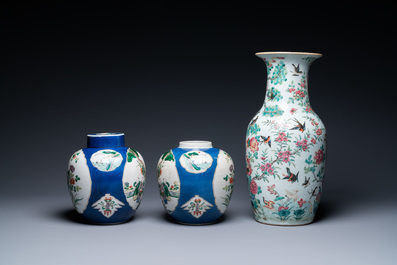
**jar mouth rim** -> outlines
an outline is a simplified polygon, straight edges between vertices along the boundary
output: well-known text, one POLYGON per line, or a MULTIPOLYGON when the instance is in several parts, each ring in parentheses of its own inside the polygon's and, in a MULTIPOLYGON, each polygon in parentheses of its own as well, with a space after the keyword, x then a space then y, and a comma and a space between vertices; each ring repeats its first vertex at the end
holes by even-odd
POLYGON ((91 137, 109 137, 120 136, 124 136, 124 133, 114 132, 102 132, 100 133, 91 133, 86 136, 91 137))
POLYGON ((212 143, 211 141, 197 140, 189 140, 187 141, 180 141, 179 143, 179 147, 182 148, 212 148, 212 143))
POLYGON ((270 55, 277 54, 282 55, 280 54, 291 55, 308 55, 317 56, 321 57, 323 55, 319 53, 307 52, 302 52, 284 51, 276 51, 274 52, 258 52, 254 54, 257 55, 270 55))

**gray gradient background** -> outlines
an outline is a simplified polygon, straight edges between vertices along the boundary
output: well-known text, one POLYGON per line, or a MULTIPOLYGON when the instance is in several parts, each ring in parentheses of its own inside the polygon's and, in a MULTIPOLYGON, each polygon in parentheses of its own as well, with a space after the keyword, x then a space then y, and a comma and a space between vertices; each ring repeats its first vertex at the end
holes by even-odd
POLYGON ((242 264, 275 262, 282 264, 396 264, 397 228, 395 154, 395 100, 396 46, 392 38, 395 32, 390 6, 378 4, 374 6, 334 5, 323 3, 319 9, 302 6, 215 6, 178 8, 164 4, 132 7, 90 5, 10 6, 3 9, 1 28, 2 36, 1 85, 3 93, 1 106, 1 157, 0 264, 116 264, 120 262, 134 264, 242 264), (327 173, 322 200, 316 220, 312 225, 298 227, 276 227, 259 224, 253 220, 245 174, 244 147, 246 127, 263 102, 265 94, 266 65, 253 55, 257 51, 319 51, 325 56, 314 63, 310 72, 309 90, 312 107, 325 123, 328 135, 327 173), (65 182, 67 160, 73 152, 86 146, 86 133, 108 131, 125 132, 127 146, 135 148, 144 156, 147 167, 147 184, 142 204, 131 222, 114 226, 95 226, 86 224, 73 212, 65 182), (235 190, 224 219, 215 225, 196 227, 177 225, 167 218, 158 195, 155 172, 158 159, 163 152, 178 145, 180 140, 211 140, 216 147, 226 150, 234 159, 236 170, 235 190))

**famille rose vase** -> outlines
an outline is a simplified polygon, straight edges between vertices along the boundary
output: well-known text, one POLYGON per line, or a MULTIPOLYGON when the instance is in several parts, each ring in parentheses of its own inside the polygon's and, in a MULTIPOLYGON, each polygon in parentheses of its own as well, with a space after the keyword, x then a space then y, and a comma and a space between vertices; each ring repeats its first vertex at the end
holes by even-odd
POLYGON ((255 218, 259 222, 274 225, 304 225, 312 222, 319 204, 325 172, 326 134, 324 124, 311 108, 308 93, 308 73, 311 63, 322 55, 321 54, 297 52, 262 52, 255 54, 265 61, 267 68, 267 89, 264 103, 262 107, 249 124, 246 136, 246 161, 249 190, 255 218))
POLYGON ((185 224, 196 225, 200 225, 214 223, 220 218, 227 208, 231 198, 234 182, 234 165, 232 159, 225 151, 218 149, 212 147, 212 143, 207 141, 181 141, 178 148, 167 151, 163 154, 158 162, 157 171, 158 185, 163 205, 167 212, 176 222, 185 224))
POLYGON ((69 161, 67 176, 67 182, 73 205, 76 211, 90 222, 102 224, 120 223, 125 222, 131 219, 140 204, 145 186, 145 164, 142 156, 135 150, 124 146, 124 133, 97 133, 87 135, 87 148, 82 149, 74 153, 69 161))

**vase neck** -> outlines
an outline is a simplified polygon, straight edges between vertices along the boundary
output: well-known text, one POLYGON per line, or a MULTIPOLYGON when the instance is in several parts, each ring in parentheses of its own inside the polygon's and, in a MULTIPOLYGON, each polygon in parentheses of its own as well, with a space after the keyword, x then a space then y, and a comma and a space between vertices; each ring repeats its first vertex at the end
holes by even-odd
POLYGON ((289 105, 293 108, 310 108, 310 104, 308 90, 308 74, 311 63, 322 55, 317 54, 307 53, 283 53, 259 53, 256 55, 265 61, 267 69, 267 79, 266 94, 264 104, 265 106, 272 105, 289 105))

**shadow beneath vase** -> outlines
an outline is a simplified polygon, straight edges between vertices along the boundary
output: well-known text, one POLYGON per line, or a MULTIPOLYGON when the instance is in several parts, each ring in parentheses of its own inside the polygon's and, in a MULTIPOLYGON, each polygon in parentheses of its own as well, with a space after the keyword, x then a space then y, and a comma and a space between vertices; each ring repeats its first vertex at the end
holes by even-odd
POLYGON ((325 202, 320 202, 320 203, 314 218, 313 223, 321 222, 322 221, 333 218, 337 216, 341 213, 342 209, 338 203, 334 202, 327 201, 325 202))

